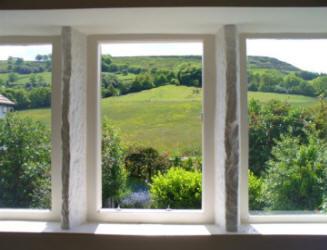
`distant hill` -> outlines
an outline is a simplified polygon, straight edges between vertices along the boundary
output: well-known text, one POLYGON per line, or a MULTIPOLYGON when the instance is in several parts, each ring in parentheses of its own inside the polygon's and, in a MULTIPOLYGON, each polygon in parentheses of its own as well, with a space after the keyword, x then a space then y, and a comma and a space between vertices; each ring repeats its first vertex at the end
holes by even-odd
POLYGON ((290 64, 279 60, 275 58, 270 57, 258 56, 248 56, 248 67, 251 68, 258 68, 271 69, 275 69, 284 72, 297 72, 302 71, 302 70, 290 64))

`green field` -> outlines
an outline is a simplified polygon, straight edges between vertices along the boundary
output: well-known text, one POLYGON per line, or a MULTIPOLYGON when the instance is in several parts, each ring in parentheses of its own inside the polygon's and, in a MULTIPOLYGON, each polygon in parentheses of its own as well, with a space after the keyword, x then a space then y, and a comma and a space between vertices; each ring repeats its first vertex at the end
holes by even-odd
MULTIPOLYGON (((128 145, 139 144, 152 146, 163 152, 175 152, 184 153, 200 149, 201 141, 201 123, 200 119, 201 107, 201 95, 203 94, 194 87, 176 86, 169 85, 123 96, 102 99, 102 116, 110 119, 115 127, 119 128, 123 141, 128 145)), ((298 95, 292 95, 256 92, 249 92, 249 97, 263 101, 274 99, 288 102, 299 107, 311 105, 317 102, 317 99, 298 95)), ((23 116, 30 117, 48 124, 50 120, 49 117, 50 113, 48 109, 39 109, 18 112, 23 116)))
MULTIPOLYGON (((24 85, 30 81, 30 77, 33 75, 37 76, 35 77, 41 76, 45 82, 50 83, 51 83, 51 72, 41 72, 43 73, 25 74, 16 74, 18 78, 18 79, 15 83, 24 85)), ((8 79, 9 73, 1 73, 0 76, 0 80, 5 81, 9 80, 8 79)))

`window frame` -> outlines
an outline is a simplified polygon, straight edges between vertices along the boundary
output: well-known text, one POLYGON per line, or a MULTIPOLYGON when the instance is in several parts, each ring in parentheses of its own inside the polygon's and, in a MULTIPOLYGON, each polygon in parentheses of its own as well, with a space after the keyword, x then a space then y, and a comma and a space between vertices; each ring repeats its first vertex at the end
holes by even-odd
POLYGON ((21 46, 36 45, 43 45, 48 44, 52 46, 52 64, 51 81, 52 79, 51 88, 52 93, 51 96, 51 209, 35 209, 5 208, 0 208, 0 220, 6 219, 7 220, 33 220, 38 221, 42 220, 53 221, 60 221, 61 207, 61 135, 60 131, 61 125, 61 40, 60 36, 0 36, 0 46, 13 45, 21 46))
POLYGON ((239 36, 240 70, 240 146, 240 198, 240 215, 241 223, 245 224, 254 223, 327 223, 327 215, 319 214, 292 214, 291 210, 289 214, 281 214, 251 215, 249 210, 248 179, 249 142, 249 132, 248 109, 248 95, 247 62, 247 51, 246 43, 248 39, 273 39, 284 40, 288 39, 297 40, 310 40, 327 39, 327 33, 241 33, 239 36))
POLYGON ((87 50, 88 56, 87 111, 87 176, 88 219, 92 221, 100 221, 120 223, 178 223, 193 224, 214 223, 214 143, 215 91, 216 80, 215 57, 215 39, 215 35, 168 35, 92 35, 88 37, 88 46, 87 50), (133 42, 201 42, 203 46, 203 114, 202 137, 203 167, 202 187, 202 209, 196 210, 175 210, 153 209, 106 209, 102 208, 101 195, 102 186, 101 179, 101 122, 100 105, 101 97, 100 93, 101 75, 100 58, 101 60, 100 45, 104 43, 131 43, 133 42))

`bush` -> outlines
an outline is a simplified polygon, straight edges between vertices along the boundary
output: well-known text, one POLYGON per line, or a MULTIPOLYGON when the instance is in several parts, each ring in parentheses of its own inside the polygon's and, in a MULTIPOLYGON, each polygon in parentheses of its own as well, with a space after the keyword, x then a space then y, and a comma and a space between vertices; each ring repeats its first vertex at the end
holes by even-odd
POLYGON ((137 148, 133 148, 129 149, 125 158, 125 165, 128 172, 130 176, 138 178, 144 180, 148 182, 151 180, 152 176, 160 172, 165 172, 170 166, 169 160, 166 156, 158 154, 158 151, 151 147, 141 147, 137 148))
POLYGON ((126 172, 123 165, 123 148, 121 144, 120 139, 118 135, 111 126, 109 121, 105 120, 103 123, 102 132, 102 196, 103 206, 114 207, 119 203, 126 190, 126 181, 127 177, 126 172))
POLYGON ((170 169, 166 174, 159 174, 153 177, 151 186, 150 191, 152 202, 152 206, 155 208, 167 208, 169 207, 175 209, 197 209, 201 208, 202 180, 202 174, 199 172, 193 172, 178 168, 175 167, 170 169))
POLYGON ((255 176, 249 169, 248 175, 249 191, 249 210, 262 210, 264 207, 264 200, 262 195, 263 180, 259 177, 255 176))
POLYGON ((273 149, 272 152, 273 158, 268 163, 268 170, 264 180, 264 192, 268 205, 268 210, 308 210, 312 211, 320 208, 322 204, 327 185, 326 171, 327 165, 326 145, 323 141, 312 135, 310 135, 308 143, 306 144, 301 143, 299 138, 288 136, 282 136, 281 139, 273 149))
POLYGON ((51 193, 50 174, 50 132, 39 122, 35 122, 28 118, 21 118, 13 113, 9 113, 5 118, 0 120, 0 206, 8 208, 50 208, 51 193))

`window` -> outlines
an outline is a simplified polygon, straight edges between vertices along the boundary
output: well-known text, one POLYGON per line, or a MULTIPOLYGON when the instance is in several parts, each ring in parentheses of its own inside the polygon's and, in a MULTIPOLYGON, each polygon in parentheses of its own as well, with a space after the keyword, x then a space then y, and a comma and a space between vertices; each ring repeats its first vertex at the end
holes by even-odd
POLYGON ((211 37, 189 36, 127 37, 102 37, 94 36, 89 39, 89 52, 96 68, 89 68, 89 114, 95 114, 88 121, 88 134, 93 136, 88 137, 89 164, 95 168, 96 175, 93 170, 89 172, 89 183, 90 197, 95 197, 94 202, 89 200, 91 217, 97 220, 128 222, 198 222, 212 221, 212 179, 212 155, 210 147, 213 142, 209 135, 213 129, 213 116, 209 116, 213 109, 213 98, 214 78, 208 73, 213 65, 212 56, 208 53, 212 42, 211 37), (178 202, 169 190, 154 190, 154 185, 167 178, 174 178, 182 176, 184 180, 179 179, 178 188, 183 188, 190 193, 193 203, 178 202), (181 56, 181 51, 188 51, 184 47, 197 48, 198 55, 181 56), (109 154, 114 154, 121 162, 113 162, 109 154), (158 191, 167 193, 166 200, 161 195, 155 196, 158 191), (107 144, 114 145, 114 150, 108 150, 107 144), (117 171, 112 171, 115 166, 117 171))
POLYGON ((248 194, 241 193, 243 219, 253 222, 282 221, 304 221, 325 220, 326 216, 327 175, 326 140, 327 109, 326 96, 327 87, 326 66, 323 59, 327 53, 327 39, 307 39, 299 37, 282 39, 251 37, 243 41, 244 55, 246 41, 247 72, 243 72, 243 80, 244 85, 243 102, 248 104, 243 110, 243 114, 248 113, 248 125, 244 122, 246 118, 241 119, 243 123, 242 130, 244 134, 248 130, 248 139, 243 135, 243 147, 248 148, 248 152, 243 151, 242 187, 244 187, 246 177, 248 194), (244 167, 248 160, 248 169, 244 167), (248 158, 244 155, 248 154, 248 158))
POLYGON ((21 37, 9 38, 0 38, 0 145, 0 191, 0 218, 13 219, 59 219, 59 196, 58 175, 59 161, 58 148, 59 144, 58 137, 60 121, 60 103, 58 102, 60 95, 58 55, 58 44, 55 38, 43 38, 21 37))

